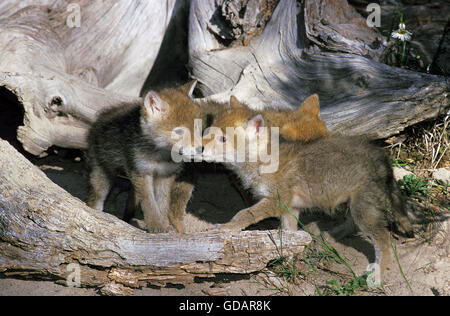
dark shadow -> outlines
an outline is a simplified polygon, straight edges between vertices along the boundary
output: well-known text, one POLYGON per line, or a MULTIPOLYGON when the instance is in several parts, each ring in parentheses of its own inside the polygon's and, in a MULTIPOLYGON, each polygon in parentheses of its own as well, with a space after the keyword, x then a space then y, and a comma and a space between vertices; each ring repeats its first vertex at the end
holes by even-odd
POLYGON ((239 211, 246 207, 240 192, 239 184, 232 180, 233 175, 221 165, 204 163, 191 163, 186 165, 190 172, 195 173, 195 188, 192 197, 187 206, 187 212, 209 223, 216 224, 227 223, 239 211))
POLYGON ((449 18, 446 25, 439 43, 438 49, 437 49, 432 61, 430 68, 430 73, 438 75, 443 75, 449 77, 450 75, 450 64, 448 60, 450 53, 450 18, 449 18))
POLYGON ((227 283, 239 281, 244 280, 250 280, 250 279, 252 275, 251 273, 247 274, 234 274, 222 273, 218 273, 213 277, 195 277, 194 279, 194 283, 198 283, 211 282, 218 284, 223 283, 227 283))
POLYGON ((164 37, 158 54, 154 64, 141 90, 141 96, 150 89, 159 90, 165 87, 179 85, 185 83, 189 78, 189 72, 187 68, 189 61, 188 38, 189 6, 190 1, 181 0, 177 0, 166 32, 164 37))
POLYGON ((1 138, 7 141, 14 147, 17 149, 22 149, 22 145, 20 143, 17 139, 17 131, 18 127, 23 125, 24 115, 24 111, 23 106, 18 99, 16 95, 4 87, 0 87, 0 138, 1 138))
POLYGON ((297 5, 301 6, 299 14, 297 14, 297 47, 300 49, 304 49, 308 47, 309 45, 309 40, 307 36, 306 28, 305 15, 305 3, 303 0, 302 3, 297 5))
MULTIPOLYGON (((307 226, 314 222, 320 230, 319 232, 313 232, 319 234, 325 232, 329 232, 335 228, 345 222, 345 217, 342 211, 338 211, 332 216, 320 211, 316 212, 306 211, 302 214, 300 214, 300 220, 303 224, 307 226)), ((362 253, 367 258, 369 262, 375 262, 375 250, 372 244, 366 239, 361 236, 351 233, 349 235, 341 239, 337 240, 332 240, 331 242, 339 243, 347 247, 353 248, 362 253)), ((330 235, 334 238, 337 236, 330 235)))
POLYGON ((0 138, 7 141, 20 153, 32 163, 41 169, 51 180, 76 197, 83 199, 85 195, 85 182, 83 178, 84 167, 82 161, 83 153, 79 150, 65 149, 52 147, 47 150, 48 156, 44 158, 38 158, 25 151, 21 143, 17 138, 17 131, 19 126, 23 126, 24 122, 24 110, 23 106, 15 94, 4 87, 0 87, 0 138))
POLYGON ((234 42, 235 38, 231 24, 222 14, 222 6, 217 6, 210 20, 209 21, 210 25, 216 26, 216 32, 209 32, 214 36, 218 43, 224 47, 228 47, 234 42))

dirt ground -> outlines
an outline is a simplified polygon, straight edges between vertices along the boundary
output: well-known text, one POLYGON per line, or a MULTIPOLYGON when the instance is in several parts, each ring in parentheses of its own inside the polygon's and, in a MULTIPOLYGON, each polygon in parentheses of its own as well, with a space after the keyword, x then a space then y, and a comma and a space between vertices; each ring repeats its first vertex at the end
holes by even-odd
MULTIPOLYGON (((363 287, 352 292, 341 290, 353 279, 343 264, 339 264, 324 255, 318 242, 313 242, 307 252, 300 254, 297 261, 292 261, 291 273, 280 273, 276 266, 251 275, 229 275, 219 276, 213 279, 198 280, 193 284, 182 286, 175 285, 163 288, 152 287, 136 290, 133 295, 175 295, 179 296, 218 295, 333 295, 341 294, 354 295, 450 295, 450 244, 448 238, 448 221, 442 221, 443 217, 437 216, 432 217, 434 221, 428 221, 416 215, 416 229, 419 233, 414 240, 395 239, 399 260, 405 276, 411 286, 410 290, 394 258, 385 277, 386 283, 383 288, 368 289, 363 287)), ((189 218, 194 221, 200 219, 211 224, 226 222, 245 205, 240 195, 230 181, 230 177, 218 166, 202 166, 192 200, 188 206, 189 218)), ((44 171, 50 179, 78 198, 85 199, 87 178, 86 166, 81 152, 61 149, 54 149, 49 157, 42 159, 27 157, 44 171)), ((0 277, 0 295, 100 295, 99 291, 91 289, 70 288, 47 281, 22 280, 0 277)), ((339 241, 330 240, 331 244, 359 275, 364 273, 369 263, 374 257, 374 249, 368 241, 356 233, 339 241)), ((126 180, 119 180, 106 204, 106 211, 120 217, 125 206, 128 184, 126 180)), ((306 214, 300 218, 315 233, 334 227, 341 218, 331 218, 327 216, 313 216, 306 214)), ((250 229, 276 229, 279 224, 277 219, 269 219, 250 229)), ((422 211, 419 206, 416 211, 419 215, 422 211)))

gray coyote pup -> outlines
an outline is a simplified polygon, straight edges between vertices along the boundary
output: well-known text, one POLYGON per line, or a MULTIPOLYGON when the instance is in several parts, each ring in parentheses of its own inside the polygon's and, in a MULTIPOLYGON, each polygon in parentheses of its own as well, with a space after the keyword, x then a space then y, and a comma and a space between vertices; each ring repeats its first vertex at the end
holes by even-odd
MULTIPOLYGON (((164 232, 175 230, 180 232, 184 230, 183 221, 184 209, 191 195, 193 187, 187 183, 175 181, 182 169, 182 163, 173 162, 172 153, 173 148, 177 141, 176 136, 181 137, 186 133, 194 134, 196 126, 194 120, 201 117, 200 108, 189 96, 190 92, 193 88, 194 82, 181 87, 168 89, 158 92, 150 91, 146 96, 142 104, 129 104, 105 110, 101 113, 89 132, 88 141, 88 158, 90 169, 90 183, 88 201, 88 205, 99 210, 103 210, 105 200, 115 177, 120 174, 126 175, 131 181, 134 193, 130 194, 135 199, 129 199, 128 208, 132 208, 140 203, 148 232, 164 232)), ((196 148, 193 142, 179 149, 181 155, 186 155, 196 151, 201 152, 202 148, 196 148)))

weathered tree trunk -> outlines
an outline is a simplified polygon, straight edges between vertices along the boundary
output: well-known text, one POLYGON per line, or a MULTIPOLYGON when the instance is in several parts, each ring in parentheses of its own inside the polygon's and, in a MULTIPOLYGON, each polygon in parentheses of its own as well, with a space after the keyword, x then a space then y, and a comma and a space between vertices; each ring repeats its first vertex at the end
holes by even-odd
MULTIPOLYGON (((122 1, 107 3, 100 1, 78 1, 72 13, 69 6, 70 1, 55 1, 49 6, 27 6, 10 16, 5 16, 5 12, 14 12, 14 6, 18 1, 4 1, 0 7, 0 53, 0 85, 13 92, 18 98, 24 109, 24 125, 18 129, 18 138, 29 153, 39 155, 52 145, 71 148, 86 148, 85 138, 91 122, 95 120, 99 110, 126 102, 136 101, 157 56, 167 28, 173 14, 182 11, 185 1, 161 0, 136 2, 122 1), (80 18, 79 27, 70 23, 70 14, 79 14, 80 18)), ((43 4, 49 4, 53 1, 42 1, 43 4)))
MULTIPOLYGON (((24 126, 19 128, 18 137, 27 151, 39 156, 51 145, 74 148, 86 148, 86 131, 100 109, 135 101, 145 82, 154 87, 167 76, 163 68, 171 66, 169 55, 179 62, 187 60, 187 49, 184 45, 183 24, 190 4, 189 27, 189 54, 192 74, 199 79, 201 91, 213 99, 226 102, 232 93, 255 108, 295 108, 310 94, 319 93, 322 105, 322 116, 331 131, 352 134, 367 134, 379 138, 389 137, 408 126, 447 111, 450 106, 448 95, 449 81, 445 78, 383 65, 378 60, 384 49, 383 38, 376 30, 367 26, 366 22, 346 1, 242 0, 182 0, 139 2, 118 1, 116 5, 99 1, 79 1, 80 27, 74 27, 69 23, 72 13, 67 0, 43 0, 37 3, 48 6, 25 6, 34 2, 9 0, 0 4, 0 85, 15 93, 24 108, 24 126), (170 43, 173 36, 176 42, 171 52, 166 44, 160 51, 162 41, 170 43), (153 67, 152 78, 146 79, 153 67), (19 7, 23 9, 11 16, 19 7)), ((175 76, 183 67, 174 67, 175 76)))
MULTIPOLYGON (((276 231, 247 231, 233 234, 214 232, 179 234, 148 234, 131 226, 111 215, 91 209, 49 180, 44 173, 34 166, 5 141, 0 140, 0 226, 0 272, 6 275, 15 275, 64 280, 73 271, 67 271, 67 266, 72 263, 80 264, 81 285, 99 287, 112 282, 131 287, 139 287, 147 285, 182 284, 193 282, 194 277, 208 277, 218 273, 251 273, 265 268, 268 262, 280 256, 280 239, 276 231)), ((287 256, 301 252, 311 239, 306 232, 283 232, 282 241, 283 256, 287 256)))
POLYGON ((237 25, 229 22, 233 15, 227 14, 220 15, 216 11, 228 13, 226 9, 241 1, 226 1, 217 9, 215 0, 193 0, 191 8, 189 45, 193 75, 200 81, 202 91, 212 99, 225 102, 232 94, 255 109, 270 108, 296 108, 308 95, 319 93, 322 108, 321 115, 331 131, 349 134, 367 134, 376 138, 384 138, 401 131, 408 126, 444 113, 450 108, 449 93, 449 80, 443 77, 414 72, 382 64, 377 61, 384 49, 382 35, 367 26, 366 21, 344 0, 334 1, 318 0, 280 0, 269 22, 260 36, 255 38, 246 46, 234 44, 239 37, 230 37, 227 43, 220 37, 250 22, 242 18, 237 25))

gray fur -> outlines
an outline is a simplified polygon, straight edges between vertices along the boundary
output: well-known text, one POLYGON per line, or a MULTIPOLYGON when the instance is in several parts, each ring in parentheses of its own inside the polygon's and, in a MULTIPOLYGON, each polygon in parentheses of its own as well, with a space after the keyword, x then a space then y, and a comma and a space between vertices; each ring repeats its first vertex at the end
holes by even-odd
MULTIPOLYGON (((179 176, 184 164, 174 162, 172 158, 172 150, 177 140, 171 137, 182 127, 188 129, 193 137, 195 128, 194 119, 201 118, 205 122, 209 116, 218 111, 218 105, 203 104, 201 109, 189 96, 196 82, 192 82, 180 87, 167 89, 157 93, 152 91, 148 93, 143 103, 127 104, 103 111, 91 128, 88 137, 88 156, 90 168, 90 183, 88 201, 88 205, 99 210, 103 210, 104 203, 115 177, 120 174, 126 175, 132 183, 133 191, 130 196, 124 217, 127 221, 133 217, 135 206, 140 205, 142 209, 148 232, 184 231, 183 217, 186 206, 192 193, 193 185, 179 176)), ((184 153, 201 152, 201 148, 194 148, 195 142, 184 144, 180 151, 184 153)))
MULTIPOLYGON (((182 166, 171 161, 171 146, 161 147, 161 141, 155 141, 157 133, 150 125, 146 126, 145 131, 142 127, 141 104, 127 104, 120 107, 107 110, 100 114, 98 120, 93 124, 88 137, 89 148, 88 153, 89 164, 91 169, 88 205, 97 209, 102 210, 107 195, 116 176, 120 174, 128 176, 131 180, 136 198, 134 203, 141 204, 149 231, 165 231, 169 229, 170 225, 167 214, 166 199, 170 186, 164 189, 161 185, 156 186, 160 190, 155 190, 155 180, 160 178, 167 179, 179 172, 182 166)), ((167 181, 158 180, 158 183, 167 183, 167 181)))

